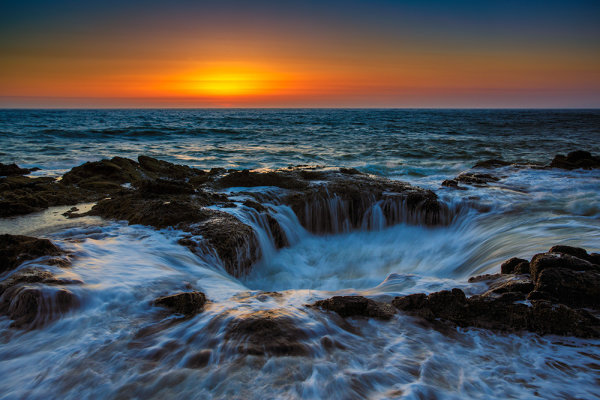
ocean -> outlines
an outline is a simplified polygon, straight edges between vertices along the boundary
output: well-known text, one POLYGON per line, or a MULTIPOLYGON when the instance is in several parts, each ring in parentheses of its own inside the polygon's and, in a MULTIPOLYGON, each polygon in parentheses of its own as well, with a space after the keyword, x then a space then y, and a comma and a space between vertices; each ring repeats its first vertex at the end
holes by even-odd
MULTIPOLYGON (((543 168, 555 155, 581 149, 600 155, 600 110, 498 110, 245 109, 187 110, 0 110, 0 162, 41 168, 31 176, 59 176, 82 163, 117 156, 135 159, 141 154, 202 169, 270 169, 301 165, 350 168, 432 190, 456 213, 449 225, 431 227, 404 223, 319 235, 306 231, 288 206, 272 205, 291 245, 278 250, 262 235, 262 226, 241 208, 223 208, 258 231, 263 256, 247 275, 236 278, 226 273, 212 254, 198 255, 177 243, 184 233, 172 228, 160 229, 91 217, 69 220, 60 215, 70 207, 55 207, 39 213, 0 219, 0 233, 22 234, 48 238, 73 254, 73 264, 64 275, 86 282, 72 289, 81 301, 80 307, 41 329, 26 331, 9 328, 10 320, 0 316, 0 398, 220 398, 260 399, 279 398, 336 399, 496 399, 588 399, 600 397, 600 340, 527 333, 505 333, 473 328, 437 329, 401 312, 390 321, 350 317, 344 324, 333 323, 327 314, 308 311, 306 304, 336 295, 356 294, 383 300, 396 296, 459 288, 472 295, 480 286, 466 282, 472 276, 499 272, 502 261, 516 256, 528 259, 558 243, 600 252, 600 170, 564 170, 543 168), (234 318, 265 309, 285 313, 308 332, 303 340, 311 350, 303 356, 242 355, 227 345, 225 325, 234 318), (198 287, 212 302, 202 314, 146 335, 139 334, 157 319, 151 300, 183 285, 198 287), (501 180, 459 191, 440 184, 471 168, 476 162, 493 158, 518 163, 489 170, 501 180), (204 353, 204 362, 191 368, 190 359, 204 353), (255 296, 263 291, 281 293, 274 297, 255 296)), ((268 192, 268 186, 251 189, 268 192)))

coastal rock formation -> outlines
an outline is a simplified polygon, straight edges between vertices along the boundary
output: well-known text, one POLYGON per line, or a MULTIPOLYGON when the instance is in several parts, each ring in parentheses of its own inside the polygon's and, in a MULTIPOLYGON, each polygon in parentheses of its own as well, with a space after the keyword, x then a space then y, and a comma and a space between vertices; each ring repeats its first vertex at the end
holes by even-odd
POLYGON ((69 171, 59 180, 48 178, 9 177, 0 179, 0 202, 3 216, 16 215, 40 210, 53 205, 69 205, 84 201, 98 201, 87 214, 67 213, 68 218, 90 215, 126 221, 130 224, 141 224, 160 229, 172 227, 189 233, 179 242, 199 254, 214 252, 222 262, 226 271, 235 276, 243 276, 262 255, 255 229, 232 213, 226 212, 228 208, 240 209, 266 230, 276 249, 290 244, 284 230, 265 203, 290 206, 304 227, 314 233, 329 233, 344 232, 356 229, 378 229, 402 222, 430 225, 448 224, 454 215, 444 204, 439 202, 435 193, 404 183, 362 173, 352 168, 337 169, 307 166, 292 167, 275 170, 240 171, 218 168, 205 171, 170 163, 141 155, 137 161, 119 157, 84 164, 69 171), (269 191, 242 190, 258 186, 269 186, 269 191), (242 189, 231 192, 232 187, 242 189))
MULTIPOLYGON (((0 283, 0 315, 6 315, 12 320, 11 327, 27 329, 39 328, 56 319, 79 304, 78 298, 64 286, 83 283, 77 280, 60 278, 42 267, 37 267, 23 268, 5 277, 0 283)), ((24 262, 42 257, 38 264, 55 265, 65 266, 69 264, 64 252, 48 240, 24 236, 0 235, 0 261, 4 267, 3 272, 14 269, 24 262)))
POLYGON ((0 163, 0 176, 11 176, 26 175, 32 172, 39 170, 39 168, 35 168, 29 169, 25 168, 21 168, 17 165, 13 163, 14 164, 6 164, 0 163))
POLYGON ((166 308, 175 313, 182 314, 186 316, 191 316, 196 314, 202 312, 207 301, 205 294, 201 292, 196 291, 192 292, 184 292, 166 296, 160 297, 153 301, 153 305, 166 308))
POLYGON ((575 169, 591 169, 600 168, 600 157, 594 156, 589 152, 581 150, 571 152, 566 155, 568 156, 560 155, 556 155, 548 167, 553 168, 557 168, 570 170, 575 169))
POLYGON ((46 256, 58 256, 63 254, 63 251, 61 250, 49 240, 26 236, 4 234, 0 236, 0 274, 12 270, 24 262, 46 256))
POLYGON ((395 312, 394 308, 388 304, 377 302, 371 299, 366 298, 362 296, 335 296, 328 299, 318 301, 309 306, 319 308, 335 312, 344 318, 349 317, 362 316, 387 320, 392 318, 395 312))
POLYGON ((396 298, 391 302, 396 308, 431 321, 440 320, 448 321, 464 327, 469 326, 508 331, 527 330, 541 334, 551 334, 570 335, 582 337, 600 337, 600 320, 590 310, 595 310, 596 315, 600 307, 600 265, 596 264, 598 254, 589 254, 584 249, 565 246, 554 246, 549 252, 535 255, 530 262, 514 258, 502 264, 502 275, 489 275, 471 278, 469 282, 484 281, 489 282, 489 290, 483 294, 467 298, 462 290, 456 289, 426 294, 415 294, 396 298))

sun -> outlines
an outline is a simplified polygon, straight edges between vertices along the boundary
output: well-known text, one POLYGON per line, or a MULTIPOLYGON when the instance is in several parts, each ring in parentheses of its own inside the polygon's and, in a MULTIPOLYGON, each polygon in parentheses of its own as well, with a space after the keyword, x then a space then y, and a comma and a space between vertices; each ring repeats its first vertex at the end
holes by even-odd
POLYGON ((273 94, 283 89, 286 85, 285 79, 282 74, 267 68, 250 64, 236 63, 234 64, 217 64, 194 69, 181 73, 169 80, 168 87, 170 91, 185 95, 225 98, 267 95, 273 94))

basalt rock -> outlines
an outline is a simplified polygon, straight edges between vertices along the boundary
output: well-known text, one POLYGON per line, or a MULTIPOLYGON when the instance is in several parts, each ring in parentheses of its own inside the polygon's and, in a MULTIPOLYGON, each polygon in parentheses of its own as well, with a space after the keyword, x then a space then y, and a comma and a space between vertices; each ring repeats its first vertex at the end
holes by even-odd
MULTIPOLYGON (((223 212, 212 210, 209 218, 200 223, 182 227, 182 229, 196 236, 200 236, 207 245, 208 248, 214 249, 222 262, 224 267, 227 272, 234 276, 239 277, 248 273, 254 263, 260 259, 261 255, 257 237, 253 229, 230 214, 223 212)), ((193 241, 188 240, 179 243, 186 245, 193 251, 201 253, 205 251, 193 241)))
POLYGON ((369 317, 387 320, 392 318, 395 312, 393 308, 388 304, 377 302, 371 299, 366 298, 362 296, 335 296, 328 299, 318 301, 311 305, 311 307, 320 308, 325 310, 334 311, 342 317, 353 317, 360 316, 369 317))
POLYGON ((566 246, 553 246, 550 252, 535 255, 529 264, 526 260, 514 258, 502 264, 502 274, 480 276, 471 278, 468 282, 486 282, 489 288, 485 293, 467 298, 461 290, 444 291, 428 294, 418 294, 394 298, 392 304, 399 309, 432 321, 441 320, 460 325, 508 331, 527 330, 541 334, 554 334, 587 337, 600 337, 600 320, 593 314, 600 310, 600 267, 585 259, 576 257, 572 254, 594 260, 594 255, 589 254, 583 249, 566 246), (530 265, 530 275, 525 270, 525 265, 530 265))
POLYGON ((226 325, 225 339, 229 346, 233 346, 238 352, 249 355, 288 356, 304 356, 309 354, 309 347, 301 341, 308 338, 307 334, 299 325, 297 320, 283 308, 273 310, 263 310, 234 316, 232 320, 226 325))
POLYGON ((485 185, 491 182, 496 182, 501 179, 490 174, 477 173, 469 172, 463 172, 454 179, 458 182, 467 184, 472 185, 485 185))
MULTIPOLYGON (((39 328, 56 319, 79 304, 77 297, 63 286, 83 283, 78 280, 58 277, 50 271, 39 267, 24 267, 10 274, 0 281, 0 315, 5 315, 12 319, 11 327, 27 329, 39 328)), ((13 269, 25 261, 43 257, 55 257, 40 260, 40 263, 62 266, 68 265, 68 260, 64 258, 56 258, 56 256, 64 256, 64 252, 47 240, 24 236, 0 235, 2 253, 0 259, 4 264, 9 266, 8 270, 13 269)))
POLYGON ((38 258, 48 256, 58 256, 65 253, 50 241, 46 239, 39 239, 34 237, 15 235, 4 234, 0 236, 0 274, 12 270, 24 262, 38 258))
POLYGON ((553 168, 557 168, 570 170, 577 169, 591 169, 600 168, 600 157, 594 156, 589 151, 577 150, 567 154, 567 156, 561 155, 556 155, 548 167, 553 168))
POLYGON ((501 266, 501 274, 529 274, 529 261, 519 258, 514 257, 504 262, 501 266))
POLYGON ((203 311, 207 300, 205 294, 201 292, 193 291, 195 292, 184 292, 158 298, 154 300, 153 305, 166 308, 173 312, 187 316, 191 316, 203 311))
POLYGON ((234 171, 227 174, 218 179, 215 183, 216 188, 240 187, 272 186, 287 189, 301 189, 306 188, 308 184, 302 180, 297 178, 294 174, 288 173, 284 171, 271 172, 260 172, 245 170, 240 171, 234 171))
POLYGON ((0 176, 11 176, 26 175, 34 171, 40 170, 38 169, 40 168, 35 168, 29 169, 25 168, 21 168, 17 165, 13 163, 14 164, 6 164, 0 163, 0 176))

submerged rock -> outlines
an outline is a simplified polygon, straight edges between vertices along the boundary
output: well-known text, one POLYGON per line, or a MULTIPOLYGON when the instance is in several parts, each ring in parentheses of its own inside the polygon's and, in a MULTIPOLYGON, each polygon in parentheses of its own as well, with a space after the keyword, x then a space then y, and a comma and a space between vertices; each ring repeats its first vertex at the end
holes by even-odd
POLYGON ((304 356, 309 354, 309 347, 301 341, 308 338, 307 333, 298 326, 298 322, 285 309, 277 309, 273 310, 263 310, 237 315, 226 325, 225 340, 239 352, 243 354, 275 356, 304 356))
POLYGON ((479 161, 472 167, 475 168, 483 168, 488 169, 502 167, 506 166, 511 165, 511 163, 503 160, 501 159, 489 159, 485 160, 479 161))
POLYGON ((584 337, 600 337, 600 319, 583 307, 598 311, 600 307, 600 266, 570 254, 576 254, 582 257, 592 257, 583 249, 561 246, 553 246, 550 252, 535 255, 529 264, 526 260, 514 258, 502 264, 502 275, 487 275, 470 279, 469 282, 488 282, 489 290, 483 294, 467 298, 462 290, 443 291, 429 294, 417 294, 395 298, 391 303, 397 308, 431 321, 438 320, 448 321, 461 326, 469 326, 508 331, 527 330, 541 334, 554 334, 584 337))
POLYGON ((201 292, 196 291, 192 292, 184 292, 166 296, 160 297, 153 301, 153 305, 167 308, 176 313, 185 315, 186 316, 191 316, 196 314, 202 312, 207 301, 205 294, 201 292))
POLYGON ((369 317, 387 320, 392 318, 395 312, 393 308, 388 304, 377 302, 371 299, 366 298, 362 296, 335 296, 328 299, 318 301, 311 305, 311 307, 320 308, 331 311, 334 311, 342 317, 351 317, 360 316, 369 317))

